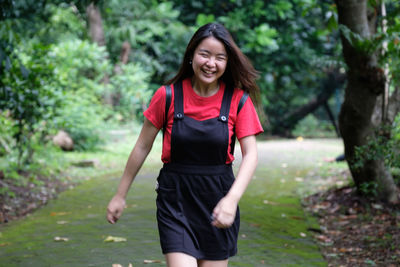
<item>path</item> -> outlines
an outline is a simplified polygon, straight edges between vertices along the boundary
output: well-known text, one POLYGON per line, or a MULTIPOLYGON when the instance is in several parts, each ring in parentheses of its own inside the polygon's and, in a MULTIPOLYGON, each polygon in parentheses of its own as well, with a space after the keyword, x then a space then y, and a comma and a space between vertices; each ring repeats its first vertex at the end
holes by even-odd
MULTIPOLYGON (((144 264, 144 260, 164 261, 160 251, 155 216, 155 200, 154 182, 156 173, 142 173, 135 182, 128 199, 128 206, 120 222, 115 225, 109 225, 105 219, 105 208, 117 185, 119 178, 99 177, 61 194, 58 199, 51 201, 48 205, 26 218, 0 227, 0 266, 53 266, 111 266, 116 263, 126 266, 131 263, 135 266, 166 266, 162 263, 144 264), (104 242, 107 236, 127 238, 127 242, 104 242), (54 241, 57 236, 62 241, 54 241)), ((300 180, 310 169, 314 169, 320 163, 322 158, 329 156, 333 157, 342 152, 342 144, 338 141, 307 141, 299 142, 295 141, 277 141, 259 142, 260 163, 256 174, 240 204, 242 220, 239 241, 239 254, 231 259, 230 266, 327 266, 307 230, 314 221, 305 216, 300 204, 299 190, 303 185, 300 180)))

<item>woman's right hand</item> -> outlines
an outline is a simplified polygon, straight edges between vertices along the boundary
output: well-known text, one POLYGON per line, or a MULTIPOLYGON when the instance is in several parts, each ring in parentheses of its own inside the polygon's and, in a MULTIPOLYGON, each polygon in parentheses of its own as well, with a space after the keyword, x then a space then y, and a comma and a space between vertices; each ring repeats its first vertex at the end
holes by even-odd
POLYGON ((125 199, 117 195, 115 195, 111 200, 107 208, 107 219, 109 223, 114 224, 117 222, 120 217, 121 216, 126 204, 125 199))

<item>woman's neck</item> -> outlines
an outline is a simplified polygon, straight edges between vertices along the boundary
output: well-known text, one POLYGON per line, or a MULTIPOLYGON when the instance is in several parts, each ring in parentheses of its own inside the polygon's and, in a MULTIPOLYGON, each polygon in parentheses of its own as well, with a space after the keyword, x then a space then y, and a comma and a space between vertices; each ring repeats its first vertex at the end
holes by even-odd
POLYGON ((219 83, 218 81, 214 83, 210 84, 202 84, 198 82, 193 78, 192 78, 191 82, 193 90, 194 90, 197 95, 204 97, 209 97, 217 93, 219 89, 219 83))

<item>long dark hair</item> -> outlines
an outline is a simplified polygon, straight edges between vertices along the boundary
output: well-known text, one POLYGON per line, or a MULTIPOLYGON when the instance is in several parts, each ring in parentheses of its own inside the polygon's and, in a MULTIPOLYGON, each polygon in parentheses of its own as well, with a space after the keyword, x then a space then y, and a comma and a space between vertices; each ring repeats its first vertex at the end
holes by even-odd
POLYGON ((234 41, 230 33, 223 25, 216 23, 209 23, 199 28, 195 33, 189 42, 186 49, 183 60, 178 71, 177 75, 167 82, 166 84, 170 84, 189 77, 193 76, 194 72, 190 63, 193 57, 195 50, 202 40, 211 36, 223 43, 228 56, 228 60, 226 70, 220 79, 228 86, 239 88, 249 93, 253 101, 258 102, 259 92, 259 88, 255 81, 258 77, 258 71, 253 66, 250 61, 241 51, 234 41))

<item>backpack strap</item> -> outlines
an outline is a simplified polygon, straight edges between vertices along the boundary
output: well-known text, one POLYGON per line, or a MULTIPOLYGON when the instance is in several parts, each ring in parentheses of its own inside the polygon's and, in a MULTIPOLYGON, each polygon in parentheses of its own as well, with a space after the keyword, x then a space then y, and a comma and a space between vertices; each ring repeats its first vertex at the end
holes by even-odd
POLYGON ((165 87, 166 91, 166 96, 165 113, 165 118, 163 128, 163 133, 165 133, 167 123, 168 119, 168 112, 170 107, 172 95, 171 89, 170 85, 166 85, 165 87))
POLYGON ((239 114, 239 113, 247 99, 249 95, 247 92, 244 92, 242 96, 238 105, 237 114, 239 114))
MULTIPOLYGON (((244 92, 240 100, 238 105, 237 114, 239 114, 249 95, 247 92, 244 92)), ((233 133, 231 141, 231 148, 230 152, 232 155, 234 154, 236 138, 235 131, 235 127, 234 125, 233 133)))

